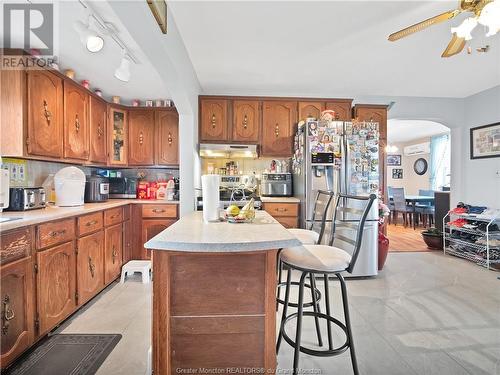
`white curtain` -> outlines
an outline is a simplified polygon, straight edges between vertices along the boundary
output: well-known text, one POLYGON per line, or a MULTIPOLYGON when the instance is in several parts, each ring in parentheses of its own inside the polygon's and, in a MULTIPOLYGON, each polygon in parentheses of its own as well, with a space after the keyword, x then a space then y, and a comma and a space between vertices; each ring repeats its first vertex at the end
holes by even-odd
POLYGON ((449 134, 444 134, 431 137, 430 150, 430 188, 433 190, 441 190, 443 186, 449 186, 450 178, 450 138, 449 134))

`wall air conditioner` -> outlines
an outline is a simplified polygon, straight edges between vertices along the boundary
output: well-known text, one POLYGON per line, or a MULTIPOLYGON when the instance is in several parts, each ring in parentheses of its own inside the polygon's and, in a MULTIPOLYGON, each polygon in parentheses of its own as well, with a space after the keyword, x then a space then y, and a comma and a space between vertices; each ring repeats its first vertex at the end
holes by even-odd
POLYGON ((426 142, 422 143, 411 145, 404 147, 404 155, 407 156, 417 155, 428 154, 430 153, 430 142, 426 142))

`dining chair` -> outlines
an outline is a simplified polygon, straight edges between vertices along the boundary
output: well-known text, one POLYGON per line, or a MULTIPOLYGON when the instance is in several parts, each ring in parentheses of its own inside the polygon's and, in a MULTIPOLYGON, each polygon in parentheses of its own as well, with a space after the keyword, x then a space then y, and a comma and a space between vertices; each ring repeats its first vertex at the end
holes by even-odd
POLYGON ((412 206, 407 205, 406 201, 405 188, 392 188, 392 194, 394 205, 393 217, 394 223, 396 226, 399 217, 399 213, 401 213, 403 217, 403 225, 406 227, 412 224, 414 210, 412 206))
POLYGON ((392 191, 393 187, 391 186, 387 186, 387 190, 386 197, 387 207, 389 208, 390 212, 389 216, 388 217, 388 223, 391 225, 393 212, 395 207, 394 208, 394 203, 392 199, 392 191))
MULTIPOLYGON (((425 228, 434 225, 434 220, 435 208, 433 202, 426 202, 424 203, 420 203, 416 204, 415 209, 417 216, 422 219, 422 224, 425 228)), ((419 189, 419 196, 430 196, 434 197, 434 190, 427 190, 419 189)))

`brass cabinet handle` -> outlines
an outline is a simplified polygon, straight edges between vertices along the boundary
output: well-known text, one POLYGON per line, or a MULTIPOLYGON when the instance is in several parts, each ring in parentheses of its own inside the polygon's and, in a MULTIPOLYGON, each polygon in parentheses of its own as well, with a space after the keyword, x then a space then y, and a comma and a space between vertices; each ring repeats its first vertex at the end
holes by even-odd
POLYGON ((165 211, 165 209, 153 209, 152 212, 157 213, 164 213, 165 211))
POLYGON ((213 130, 216 126, 216 118, 215 114, 212 114, 211 121, 211 123, 213 130))
POLYGON ((48 104, 46 100, 43 100, 44 111, 44 115, 46 119, 48 125, 50 126, 51 118, 52 114, 51 113, 48 109, 48 104))
POLYGON ((88 226, 91 226, 97 224, 98 222, 97 220, 93 220, 88 222, 84 225, 88 226))
POLYGON ((75 126, 76 132, 79 132, 80 128, 80 123, 79 118, 77 113, 75 116, 75 126))
POLYGON ((144 141, 144 136, 142 130, 139 135, 139 144, 142 145, 144 141))
POLYGON ((168 142, 169 146, 171 146, 173 141, 171 133, 169 131, 168 136, 168 142))
POLYGON ((275 128, 275 136, 278 137, 279 137, 279 125, 280 124, 276 123, 275 128))
POLYGON ((63 230, 55 231, 50 232, 49 236, 54 237, 59 236, 57 235, 62 235, 66 233, 66 229, 61 229, 63 230))
POLYGON ((277 208, 277 211, 280 212, 284 212, 288 211, 287 208, 277 208))
POLYGON ((110 220, 112 220, 120 216, 118 215, 120 214, 116 214, 111 216, 110 215, 110 220))
POLYGON ((244 118, 242 124, 243 124, 243 128, 246 129, 247 129, 248 125, 248 118, 246 114, 245 113, 244 118))
POLYGON ((114 265, 115 261, 115 260, 118 254, 114 245, 113 244, 112 253, 112 262, 114 265))
POLYGON ((10 295, 6 294, 3 300, 2 317, 1 315, 2 323, 2 334, 5 335, 9 332, 8 331, 10 323, 9 321, 15 318, 15 314, 13 309, 11 308, 10 303, 10 295))
POLYGON ((93 263, 91 256, 88 256, 89 269, 91 274, 91 277, 94 278, 95 274, 95 265, 93 263))
POLYGON ((99 138, 103 135, 103 131, 100 123, 98 123, 97 132, 98 138, 99 138))

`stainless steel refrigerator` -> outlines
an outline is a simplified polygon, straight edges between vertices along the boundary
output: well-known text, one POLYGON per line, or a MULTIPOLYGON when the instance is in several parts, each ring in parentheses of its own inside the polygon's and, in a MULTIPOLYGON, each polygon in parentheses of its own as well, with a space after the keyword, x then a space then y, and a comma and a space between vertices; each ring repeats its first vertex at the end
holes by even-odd
MULTIPOLYGON (((353 122, 333 121, 329 122, 315 121, 308 121, 300 127, 295 136, 294 155, 292 161, 294 195, 300 199, 300 224, 302 228, 314 228, 319 223, 313 223, 312 219, 315 200, 318 190, 323 190, 360 195, 377 194, 379 190, 379 162, 378 158, 379 138, 378 122, 353 122)), ((365 226, 361 251, 355 267, 352 276, 373 276, 377 274, 378 242, 378 202, 374 202, 365 226)), ((353 246, 336 240, 334 245, 350 252, 353 246)), ((338 228, 342 235, 353 239, 355 233, 349 229, 338 228)), ((329 224, 324 234, 330 234, 329 224)), ((329 237, 325 236, 324 243, 328 241, 329 237)))

